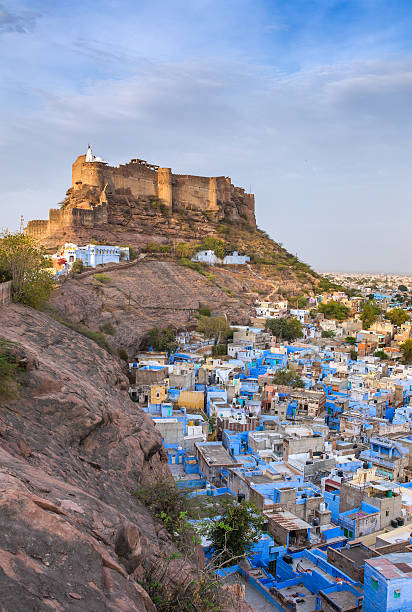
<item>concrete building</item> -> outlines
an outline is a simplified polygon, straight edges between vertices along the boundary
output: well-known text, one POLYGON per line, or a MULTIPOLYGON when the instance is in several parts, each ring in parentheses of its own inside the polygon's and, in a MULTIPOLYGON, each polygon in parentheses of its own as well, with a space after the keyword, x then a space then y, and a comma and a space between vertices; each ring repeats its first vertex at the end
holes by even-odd
POLYGON ((365 564, 364 581, 364 589, 363 612, 375 612, 378 610, 381 612, 412 612, 412 552, 407 553, 394 553, 371 559, 366 560, 365 564))
POLYGON ((371 482, 357 483, 353 481, 341 483, 340 489, 339 510, 340 514, 358 507, 361 507, 362 503, 366 503, 370 506, 375 508, 379 513, 379 523, 376 528, 383 528, 391 524, 392 521, 402 516, 402 496, 397 492, 386 488, 380 484, 371 482))
POLYGON ((292 550, 296 551, 305 549, 309 543, 310 531, 311 525, 296 516, 287 510, 277 510, 271 508, 263 512, 265 520, 267 521, 267 530, 274 539, 277 544, 282 545, 292 550))
POLYGON ((198 459, 200 469, 206 478, 213 483, 220 484, 222 476, 224 476, 227 472, 228 468, 235 467, 239 465, 237 461, 228 453, 221 442, 210 442, 198 443, 198 442, 194 444, 194 449, 195 455, 198 459))

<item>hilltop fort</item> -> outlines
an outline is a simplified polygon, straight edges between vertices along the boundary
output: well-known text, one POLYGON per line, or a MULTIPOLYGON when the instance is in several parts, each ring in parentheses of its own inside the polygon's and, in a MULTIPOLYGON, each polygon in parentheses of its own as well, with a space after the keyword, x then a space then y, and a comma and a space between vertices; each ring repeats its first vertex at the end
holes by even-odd
POLYGON ((91 239, 95 237, 117 238, 120 243, 123 236, 131 232, 147 234, 149 228, 145 228, 145 221, 151 221, 151 225, 156 225, 156 216, 164 227, 167 218, 168 230, 173 223, 169 220, 184 215, 189 216, 198 221, 202 219, 213 222, 228 221, 242 221, 256 228, 254 196, 233 185, 230 178, 225 176, 210 177, 176 174, 169 168, 160 167, 137 158, 116 167, 108 165, 102 158, 94 156, 89 145, 87 155, 80 155, 72 165, 72 186, 66 193, 66 198, 59 209, 50 209, 48 220, 30 220, 24 232, 37 238, 47 246, 66 239, 91 239))

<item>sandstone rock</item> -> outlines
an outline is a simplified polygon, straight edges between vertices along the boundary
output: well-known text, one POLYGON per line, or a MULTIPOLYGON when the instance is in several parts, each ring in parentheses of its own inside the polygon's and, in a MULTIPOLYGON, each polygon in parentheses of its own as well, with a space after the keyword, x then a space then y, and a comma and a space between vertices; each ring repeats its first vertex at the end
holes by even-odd
MULTIPOLYGON (((200 556, 197 567, 193 561, 173 560, 176 550, 168 534, 138 502, 133 493, 138 484, 171 477, 161 439, 150 418, 131 401, 122 386, 128 386, 120 362, 90 340, 55 321, 46 314, 17 305, 10 305, 0 311, 1 335, 20 344, 21 356, 37 366, 21 375, 20 396, 13 400, 3 401, 0 407, 0 609, 5 612, 71 611, 78 612, 155 612, 156 608, 140 583, 146 576, 159 576, 171 591, 193 583, 202 564, 200 556)), ((227 610, 244 609, 237 605, 227 610)))

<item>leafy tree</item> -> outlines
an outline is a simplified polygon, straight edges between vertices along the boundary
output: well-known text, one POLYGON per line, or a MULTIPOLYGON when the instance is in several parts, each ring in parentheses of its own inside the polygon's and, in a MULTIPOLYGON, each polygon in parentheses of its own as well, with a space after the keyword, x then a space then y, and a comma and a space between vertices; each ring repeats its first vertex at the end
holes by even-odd
POLYGON ((357 351, 355 349, 351 349, 350 352, 350 358, 352 361, 356 361, 357 359, 357 351))
POLYGON ((363 329, 368 329, 376 320, 376 315, 380 314, 381 310, 376 304, 376 303, 372 301, 368 301, 362 305, 361 318, 363 325, 363 329))
POLYGON ((349 309, 345 306, 341 304, 334 300, 324 304, 319 304, 318 308, 319 312, 323 313, 326 318, 331 319, 335 319, 341 321, 345 320, 349 315, 349 309))
POLYGON ((255 544, 259 540, 263 528, 264 520, 256 508, 252 503, 244 502, 239 503, 228 500, 221 502, 224 510, 221 516, 211 521, 206 527, 207 533, 211 541, 212 554, 214 558, 218 557, 220 564, 229 564, 249 553, 255 544))
POLYGON ((226 250, 225 245, 221 240, 213 237, 209 236, 204 238, 201 245, 196 250, 213 250, 215 254, 219 259, 224 259, 226 250))
POLYGON ((190 260, 193 255, 194 251, 194 248, 192 244, 188 243, 181 242, 176 245, 176 255, 181 258, 189 259, 190 260))
POLYGON ((334 338, 336 335, 334 331, 332 330, 322 330, 321 335, 322 338, 334 338))
POLYGON ((200 316, 198 325, 197 330, 201 333, 207 338, 214 338, 217 345, 221 338, 226 338, 229 332, 230 328, 225 318, 221 317, 200 316))
POLYGON ((175 341, 175 333, 173 329, 169 327, 163 328, 165 329, 160 329, 156 326, 149 331, 145 343, 144 341, 145 346, 151 346, 154 350, 161 351, 165 351, 169 353, 172 353, 176 351, 178 345, 175 341))
POLYGON ((411 363, 412 361, 412 339, 406 339, 405 342, 400 345, 400 349, 402 353, 404 359, 407 363, 411 363))
POLYGON ((303 332, 301 323, 295 318, 289 319, 282 318, 278 319, 268 319, 266 323, 265 328, 271 331, 272 334, 281 340, 285 340, 291 342, 303 336, 303 332))
POLYGON ((212 346, 212 355, 213 357, 217 357, 227 355, 227 344, 217 344, 212 346))
POLYGON ((54 286, 54 281, 46 269, 47 265, 43 250, 36 239, 21 233, 13 233, 5 232, 0 237, 0 270, 11 278, 13 300, 37 308, 47 301, 54 286))
POLYGON ((408 288, 404 285, 402 284, 398 286, 398 291, 405 292, 409 291, 408 290, 408 288))
POLYGON ((273 375, 273 384, 288 386, 291 386, 295 388, 304 388, 305 384, 303 380, 294 372, 287 369, 279 370, 273 375))
POLYGON ((298 298, 297 305, 298 303, 298 308, 301 309, 305 308, 308 305, 309 299, 304 297, 300 297, 302 298, 298 298))
POLYGON ((410 320, 410 317, 406 311, 401 308, 396 307, 386 312, 385 317, 387 319, 393 324, 399 326, 406 322, 410 320))
POLYGON ((374 355, 375 357, 379 357, 381 359, 385 359, 385 360, 389 358, 387 354, 382 350, 381 349, 376 351, 375 351, 374 355))
POLYGON ((173 481, 167 480, 155 482, 139 488, 134 492, 139 501, 144 504, 155 518, 162 522, 165 527, 178 547, 188 553, 193 552, 194 544, 198 544, 198 539, 193 528, 187 519, 190 518, 187 500, 186 493, 180 490, 173 481))
POLYGON ((347 336, 345 340, 347 344, 354 345, 356 344, 356 338, 351 336, 347 336))

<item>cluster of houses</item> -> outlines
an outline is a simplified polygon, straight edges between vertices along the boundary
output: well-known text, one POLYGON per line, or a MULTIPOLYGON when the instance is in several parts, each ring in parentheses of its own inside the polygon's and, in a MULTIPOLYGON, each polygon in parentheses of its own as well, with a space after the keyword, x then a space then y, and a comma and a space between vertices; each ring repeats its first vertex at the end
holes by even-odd
POLYGON ((130 396, 150 415, 161 434, 175 482, 190 496, 225 497, 253 502, 265 517, 265 531, 245 562, 219 570, 222 580, 240 582, 262 602, 262 609, 309 611, 412 610, 412 367, 396 360, 397 350, 390 351, 394 358, 383 360, 373 354, 377 348, 396 349, 401 340, 412 336, 409 322, 398 328, 382 321, 371 327, 366 338, 358 313, 357 300, 336 293, 312 298, 313 306, 331 299, 349 304, 353 316, 342 322, 311 316, 309 308, 295 308, 284 299, 257 303, 253 326, 235 327, 224 358, 213 358, 208 351, 208 340, 191 331, 178 334, 179 350, 172 355, 151 350, 139 354, 130 365, 130 396), (304 338, 289 343, 273 336, 264 325, 268 318, 297 317, 302 323, 304 338), (279 371, 294 373, 295 386, 279 384, 279 371), (325 330, 334 329, 334 338, 321 333, 325 330), (348 345, 346 336, 356 339, 348 345))

